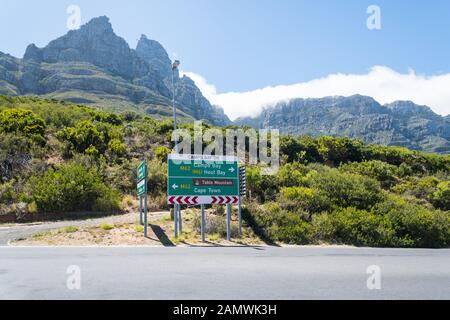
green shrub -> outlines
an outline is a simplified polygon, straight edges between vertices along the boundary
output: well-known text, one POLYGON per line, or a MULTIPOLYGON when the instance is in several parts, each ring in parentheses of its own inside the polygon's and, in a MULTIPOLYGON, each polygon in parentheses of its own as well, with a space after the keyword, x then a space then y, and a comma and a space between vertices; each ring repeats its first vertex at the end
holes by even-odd
POLYGON ((353 140, 345 137, 342 138, 338 137, 334 137, 325 136, 317 138, 318 151, 321 158, 323 162, 332 164, 336 167, 342 163, 353 162, 359 162, 363 160, 362 150, 364 145, 361 141, 357 140, 353 140))
POLYGON ((127 148, 125 144, 118 139, 113 139, 109 141, 108 146, 108 150, 110 154, 116 157, 121 157, 125 156, 127 152, 127 148))
POLYGON ((330 209, 331 204, 327 197, 325 197, 323 193, 315 189, 308 188, 302 187, 290 187, 281 189, 280 193, 279 202, 282 206, 282 207, 294 212, 298 210, 299 208, 308 212, 313 213, 319 213, 330 209))
POLYGON ((415 204, 411 203, 400 197, 391 196, 384 202, 379 204, 373 208, 373 212, 378 215, 383 215, 387 217, 391 223, 397 237, 399 246, 410 247, 417 247, 440 248, 450 246, 450 214, 448 211, 430 210, 415 204))
POLYGON ((157 160, 153 160, 147 163, 148 173, 148 180, 150 181, 148 185, 148 190, 150 194, 154 195, 158 195, 163 192, 167 192, 167 166, 166 162, 161 162, 157 160))
POLYGON ((75 150, 80 153, 85 153, 88 149, 92 149, 93 147, 100 152, 104 152, 106 148, 105 137, 103 132, 99 131, 95 125, 89 121, 82 121, 73 128, 69 128, 65 129, 59 133, 60 139, 70 142, 75 150))
POLYGON ((324 215, 320 217, 315 217, 313 223, 315 227, 316 239, 334 243, 340 243, 359 246, 372 246, 376 247, 385 246, 391 246, 396 244, 395 233, 389 221, 386 217, 374 214, 364 210, 360 210, 353 208, 348 208, 344 209, 340 209, 328 215, 324 215))
POLYGON ((399 173, 398 167, 381 161, 375 160, 358 163, 352 163, 340 166, 340 171, 347 172, 357 174, 373 178, 379 181, 383 187, 387 188, 391 187, 397 183, 399 179, 397 177, 399 173))
POLYGON ((280 186, 287 187, 308 186, 314 176, 317 172, 311 169, 304 165, 297 162, 289 163, 285 165, 280 168, 277 174, 278 181, 280 186))
POLYGON ((119 192, 113 189, 103 186, 103 189, 98 197, 96 198, 92 207, 92 210, 98 212, 116 213, 121 211, 120 202, 121 198, 119 192))
POLYGON ((12 182, 7 182, 3 184, 0 184, 0 203, 10 203, 14 201, 17 197, 17 195, 13 187, 14 183, 11 181, 12 182))
POLYGON ((44 136, 46 127, 44 120, 31 111, 22 109, 8 109, 0 112, 0 132, 9 133, 19 133, 29 138, 31 138, 35 141, 41 144, 45 144, 45 140, 44 136))
POLYGON ((291 212, 284 212, 282 215, 283 222, 278 224, 274 224, 270 229, 270 233, 273 239, 281 242, 290 244, 303 245, 310 244, 314 233, 312 225, 302 220, 300 216, 291 212))
POLYGON ((156 159, 163 163, 167 162, 168 156, 172 151, 172 150, 164 146, 157 146, 154 150, 154 152, 156 159))
POLYGON ((312 226, 301 218, 301 214, 291 212, 282 208, 278 203, 271 203, 273 202, 260 206, 256 206, 254 205, 247 209, 246 213, 247 220, 254 224, 253 226, 256 232, 265 238, 268 238, 272 241, 279 241, 292 244, 307 244, 311 242, 313 231, 312 226))
POLYGON ((116 114, 112 113, 99 111, 95 111, 93 116, 92 117, 92 121, 95 121, 102 122, 117 126, 117 125, 121 125, 123 122, 120 116, 116 114))
POLYGON ((446 181, 439 183, 436 187, 437 190, 433 193, 431 195, 431 201, 433 202, 434 206, 443 210, 450 210, 450 183, 449 181, 446 181))
POLYGON ((259 199, 262 202, 268 201, 272 201, 276 199, 279 187, 277 176, 273 175, 263 175, 260 167, 255 166, 251 166, 247 168, 247 186, 250 197, 259 199))
POLYGON ((94 169, 87 170, 83 166, 75 164, 62 165, 62 166, 55 170, 49 170, 41 176, 35 176, 30 179, 29 184, 32 198, 41 212, 63 212, 89 210, 93 210, 95 205, 100 209, 104 208, 109 209, 115 206, 117 198, 114 192, 102 182, 100 177, 94 169))
POLYGON ((374 179, 354 174, 342 173, 335 169, 329 171, 315 176, 311 185, 317 190, 334 205, 341 208, 354 207, 360 209, 367 209, 379 202, 383 200, 383 194, 379 183, 374 179))

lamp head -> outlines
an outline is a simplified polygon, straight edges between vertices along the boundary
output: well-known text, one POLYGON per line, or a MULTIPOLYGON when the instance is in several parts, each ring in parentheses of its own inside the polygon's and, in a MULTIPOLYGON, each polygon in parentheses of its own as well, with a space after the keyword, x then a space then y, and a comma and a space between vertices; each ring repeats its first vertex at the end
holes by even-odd
POLYGON ((180 64, 180 61, 179 60, 175 60, 172 65, 172 70, 174 70, 178 68, 180 64))

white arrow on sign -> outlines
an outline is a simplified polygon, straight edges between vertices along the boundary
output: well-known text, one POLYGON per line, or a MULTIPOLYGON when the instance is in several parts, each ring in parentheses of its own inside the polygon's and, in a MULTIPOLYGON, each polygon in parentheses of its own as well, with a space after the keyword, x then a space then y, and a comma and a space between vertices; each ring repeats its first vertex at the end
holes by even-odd
POLYGON ((175 184, 171 187, 175 190, 179 188, 179 186, 175 184))
POLYGON ((232 166, 229 170, 232 174, 235 170, 232 166))

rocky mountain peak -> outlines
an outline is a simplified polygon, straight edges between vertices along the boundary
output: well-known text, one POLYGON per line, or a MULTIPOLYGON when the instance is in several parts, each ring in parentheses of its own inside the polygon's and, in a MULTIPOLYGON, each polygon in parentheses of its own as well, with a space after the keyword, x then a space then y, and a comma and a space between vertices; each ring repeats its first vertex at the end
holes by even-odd
POLYGON ((110 20, 107 16, 102 16, 91 19, 88 23, 87 23, 80 28, 83 29, 90 29, 94 32, 100 34, 102 34, 106 32, 114 32, 110 20))
MULTIPOLYGON (((138 43, 136 48, 136 52, 138 56, 149 64, 152 68, 158 72, 165 78, 171 77, 171 71, 172 73, 171 64, 171 60, 167 52, 164 48, 158 41, 150 39, 145 35, 142 35, 138 43)), ((176 76, 178 79, 178 74, 176 76)))
POLYGON ((23 59, 28 60, 33 60, 39 62, 43 61, 42 60, 42 50, 37 47, 33 42, 32 44, 28 45, 28 46, 25 52, 23 59))
POLYGON ((419 116, 417 115, 424 116, 430 116, 435 117, 436 115, 428 106, 418 105, 414 103, 411 101, 395 101, 395 102, 388 104, 385 105, 385 107, 389 108, 391 111, 397 114, 404 116, 419 116))
MULTIPOLYGON (((146 113, 161 116, 171 115, 173 90, 171 61, 166 51, 160 43, 143 35, 138 44, 136 50, 130 48, 127 42, 115 33, 108 17, 102 16, 93 19, 76 30, 70 31, 66 34, 52 41, 42 49, 33 44, 29 45, 22 60, 0 54, 0 94, 18 95, 23 94, 45 95, 78 103, 99 105, 108 108, 122 106, 129 106, 140 109, 146 113)), ((204 119, 213 124, 226 125, 232 123, 221 109, 212 106, 193 82, 185 78, 180 78, 177 70, 175 76, 177 107, 186 118, 204 119)))

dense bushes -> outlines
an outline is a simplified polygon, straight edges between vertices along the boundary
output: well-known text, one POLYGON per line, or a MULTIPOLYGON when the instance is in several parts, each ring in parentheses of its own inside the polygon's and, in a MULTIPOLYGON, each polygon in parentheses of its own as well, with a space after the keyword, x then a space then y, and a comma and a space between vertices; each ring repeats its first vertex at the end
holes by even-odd
POLYGON ((439 183, 436 187, 436 191, 431 194, 431 200, 435 206, 443 210, 450 210, 450 182, 448 181, 444 181, 439 183))
POLYGON ((287 136, 281 138, 280 145, 280 151, 282 155, 288 162, 297 161, 304 163, 324 163, 329 165, 338 166, 342 164, 367 160, 376 160, 396 166, 406 165, 411 171, 411 173, 421 174, 442 171, 450 172, 450 155, 443 156, 414 151, 399 147, 390 147, 378 145, 365 145, 360 141, 346 138, 324 137, 314 138, 307 136, 296 138, 287 136))
POLYGON ((430 210, 415 204, 409 202, 402 198, 391 196, 384 202, 378 205, 373 211, 377 214, 387 216, 392 225, 398 239, 398 245, 402 246, 417 247, 446 247, 450 246, 450 217, 449 212, 445 212, 438 210, 430 210))
POLYGON ((422 207, 401 201, 391 199, 381 203, 372 210, 361 210, 354 208, 337 208, 329 213, 314 214, 310 220, 306 212, 302 211, 293 212, 285 209, 277 203, 268 203, 261 205, 253 203, 248 206, 244 215, 246 219, 263 238, 293 244, 318 244, 325 243, 380 247, 418 247, 437 248, 450 246, 450 218, 447 212, 436 210, 428 210, 422 207))
POLYGON ((0 112, 0 132, 7 133, 12 133, 21 134, 41 144, 45 144, 45 140, 44 136, 46 127, 44 120, 29 110, 19 109, 8 109, 0 112))
POLYGON ((77 164, 73 165, 69 164, 62 166, 55 170, 51 169, 41 176, 35 176, 30 179, 29 186, 31 193, 31 199, 36 203, 39 210, 43 212, 52 212, 89 211, 93 210, 100 211, 115 211, 119 210, 119 194, 115 191, 104 184, 101 178, 94 169, 87 170, 82 166, 77 164))
POLYGON ((321 192, 334 206, 346 208, 352 206, 361 209, 367 209, 371 207, 382 200, 383 196, 379 183, 371 178, 353 174, 344 174, 335 169, 333 169, 321 175, 318 175, 314 178, 312 183, 313 187, 321 192))
POLYGON ((345 172, 354 173, 373 178, 380 182, 383 187, 388 188, 393 186, 399 181, 398 176, 403 174, 402 170, 396 166, 377 160, 372 161, 356 162, 340 166, 340 171, 345 172))
POLYGON ((316 240, 323 241, 330 243, 334 243, 351 244, 359 246, 397 246, 395 237, 395 233, 391 226, 389 219, 385 216, 378 215, 364 210, 359 210, 355 208, 341 208, 330 214, 326 214, 315 217, 313 224, 317 233, 316 240))

